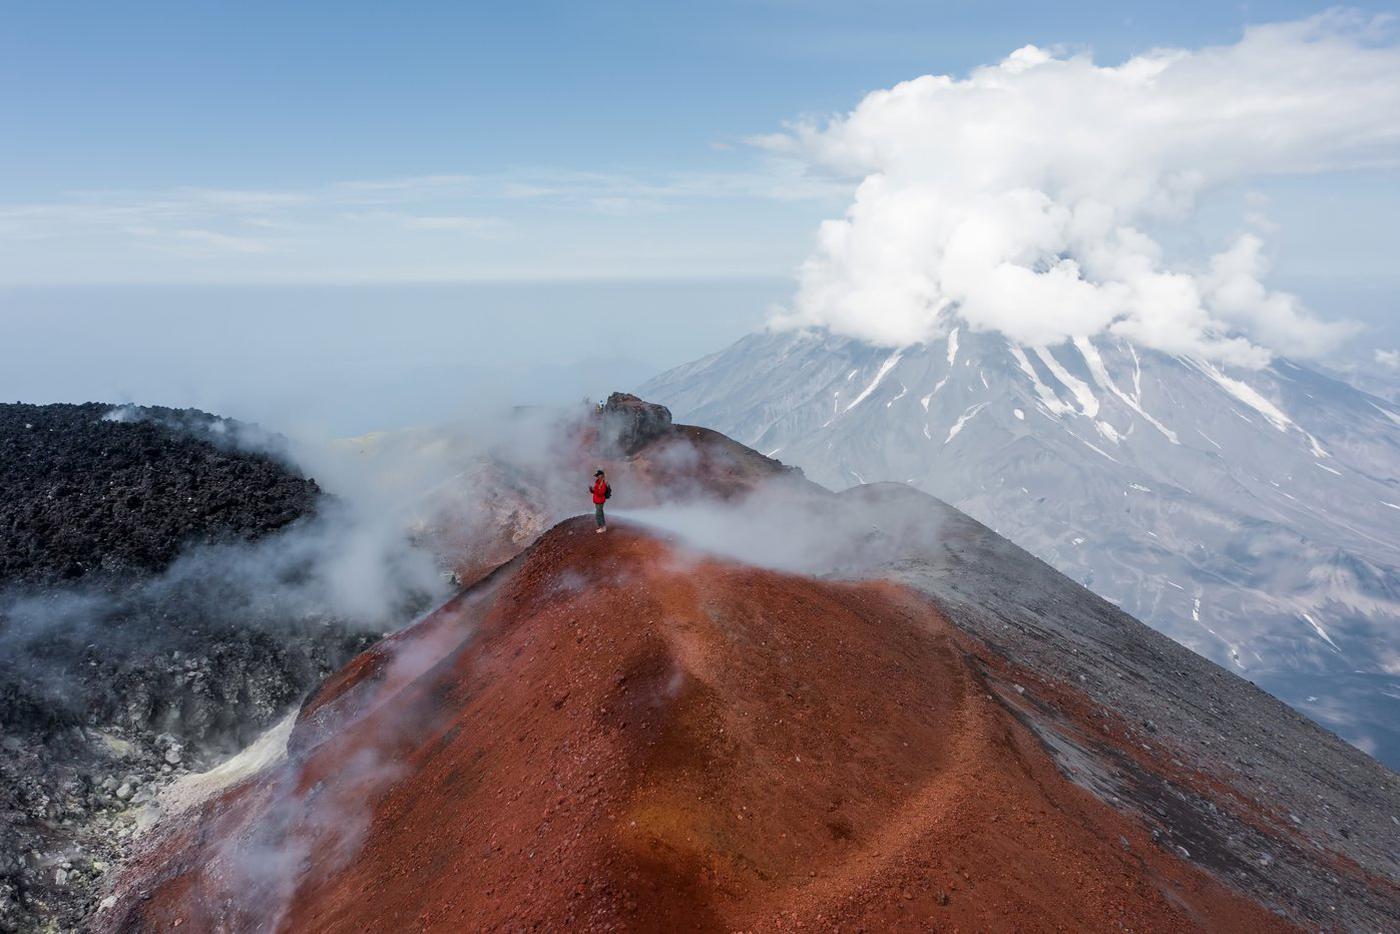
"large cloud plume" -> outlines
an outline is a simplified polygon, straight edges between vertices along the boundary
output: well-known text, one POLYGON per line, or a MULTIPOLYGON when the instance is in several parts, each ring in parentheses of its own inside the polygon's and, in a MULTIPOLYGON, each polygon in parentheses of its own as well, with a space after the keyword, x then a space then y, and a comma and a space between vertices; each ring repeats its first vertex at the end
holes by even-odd
POLYGON ((1042 344, 1108 332, 1170 352, 1194 354, 1239 365, 1260 365, 1273 351, 1304 356, 1323 354, 1351 332, 1351 325, 1318 320, 1294 298, 1263 285, 1267 265, 1258 234, 1245 233, 1214 256, 1169 261, 1151 230, 1190 223, 1203 192, 1266 177, 1395 165, 1400 154, 1400 53, 1389 21, 1335 11, 1308 20, 1249 28, 1236 44, 1193 51, 1170 49, 1147 52, 1112 68, 1028 46, 962 79, 928 75, 868 95, 852 112, 824 123, 800 123, 760 143, 792 155, 818 170, 864 177, 844 218, 822 223, 815 251, 803 265, 795 302, 772 318, 778 327, 819 326, 892 346, 935 338, 955 315, 974 328, 995 329, 1020 342, 1042 344))

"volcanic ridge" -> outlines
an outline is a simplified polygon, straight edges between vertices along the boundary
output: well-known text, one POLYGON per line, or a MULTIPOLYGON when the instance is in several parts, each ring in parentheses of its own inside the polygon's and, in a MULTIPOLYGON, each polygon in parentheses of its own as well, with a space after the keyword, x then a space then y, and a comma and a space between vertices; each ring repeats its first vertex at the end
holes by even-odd
MULTIPOLYGON (((1236 677, 1171 643, 942 503, 904 488, 868 487, 835 496, 722 436, 669 423, 669 413, 609 452, 609 474, 620 493, 634 480, 642 500, 687 495, 715 510, 749 510, 771 485, 841 537, 852 512, 869 518, 838 572, 796 573, 751 565, 699 548, 638 514, 595 536, 590 518, 568 518, 423 619, 361 654, 304 702, 280 761, 153 829, 91 922, 96 930, 537 930, 1195 930, 1394 929, 1400 918, 1396 849, 1400 787, 1395 775, 1236 677), (901 524, 932 532, 913 552, 901 524), (1231 755, 1248 747, 1250 768, 1231 755)), ((633 404, 612 399, 605 417, 633 404)))
POLYGON ((1143 829, 1063 779, 1033 736, 987 693, 957 633, 928 602, 895 584, 819 582, 699 556, 628 525, 596 537, 585 519, 551 529, 516 566, 453 602, 396 640, 395 660, 423 647, 432 665, 408 677, 387 667, 333 682, 309 702, 291 738, 293 759, 215 803, 150 857, 160 882, 113 917, 112 929, 254 929, 272 919, 284 930, 614 928, 780 929, 809 924, 887 929, 934 918, 960 930, 1028 926, 1175 931, 1194 926, 1284 930, 1285 922, 1155 846, 1143 829), (267 847, 304 854, 295 884, 244 860, 267 847), (362 804, 367 812, 358 826, 338 810, 362 804))

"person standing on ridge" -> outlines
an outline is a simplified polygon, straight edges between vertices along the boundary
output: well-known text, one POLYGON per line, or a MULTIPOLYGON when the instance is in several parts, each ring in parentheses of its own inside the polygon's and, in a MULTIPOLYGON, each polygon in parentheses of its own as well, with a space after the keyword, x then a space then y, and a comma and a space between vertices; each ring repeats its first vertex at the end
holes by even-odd
POLYGON ((604 506, 605 502, 611 496, 612 490, 606 479, 604 471, 600 469, 595 472, 594 481, 590 489, 595 509, 595 514, 597 527, 596 532, 600 534, 606 532, 606 524, 604 506))

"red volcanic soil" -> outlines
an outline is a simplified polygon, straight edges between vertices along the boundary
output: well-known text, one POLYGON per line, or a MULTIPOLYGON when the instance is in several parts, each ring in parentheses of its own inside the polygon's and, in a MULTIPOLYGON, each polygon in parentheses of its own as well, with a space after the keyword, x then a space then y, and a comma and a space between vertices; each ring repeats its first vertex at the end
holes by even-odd
POLYGON ((921 599, 889 583, 827 583, 698 557, 625 525, 595 536, 589 518, 559 525, 518 560, 397 639, 355 662, 308 704, 296 729, 291 762, 229 792, 165 835, 127 873, 117 907, 101 915, 103 929, 349 931, 574 929, 1072 931, 1289 930, 1282 920, 1156 846, 1140 825, 1067 782, 1035 740, 981 683, 951 626, 921 599))

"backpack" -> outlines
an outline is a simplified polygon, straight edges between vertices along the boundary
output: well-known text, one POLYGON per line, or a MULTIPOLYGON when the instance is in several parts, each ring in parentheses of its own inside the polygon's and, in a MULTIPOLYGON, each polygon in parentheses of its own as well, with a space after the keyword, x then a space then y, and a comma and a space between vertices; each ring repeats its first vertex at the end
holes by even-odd
POLYGON ((610 499, 612 494, 612 490, 610 485, 605 485, 604 496, 605 500, 610 499))

